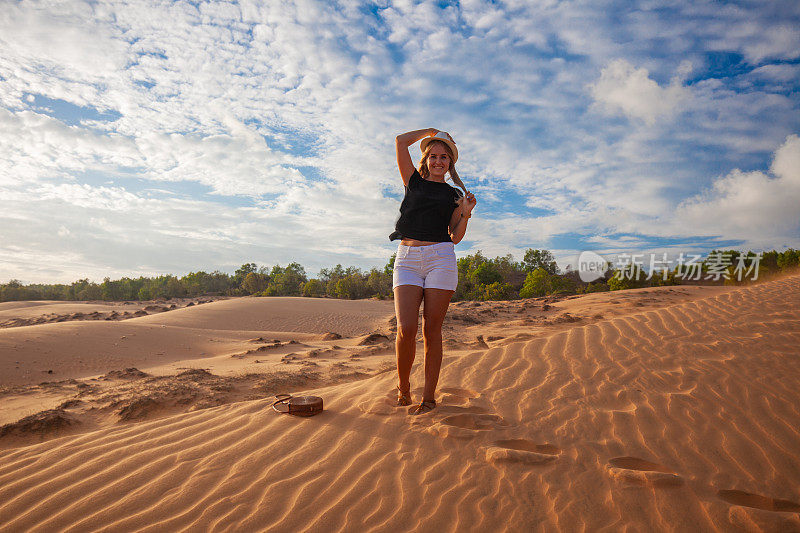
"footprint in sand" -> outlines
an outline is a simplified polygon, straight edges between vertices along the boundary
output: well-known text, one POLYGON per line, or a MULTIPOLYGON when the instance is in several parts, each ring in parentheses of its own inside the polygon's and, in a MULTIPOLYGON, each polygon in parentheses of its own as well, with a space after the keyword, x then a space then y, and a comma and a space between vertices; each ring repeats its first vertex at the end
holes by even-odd
POLYGON ((446 438, 469 439, 477 437, 483 431, 505 428, 509 425, 503 418, 497 415, 485 413, 465 412, 463 413, 446 416, 427 428, 426 431, 435 435, 446 438))
POLYGON ((449 426, 473 430, 485 430, 494 429, 508 425, 502 417, 493 414, 475 413, 463 413, 445 417, 439 423, 449 426))
POLYGON ((549 463, 555 460, 561 453, 561 449, 556 446, 548 444, 538 444, 532 441, 524 439, 507 439, 495 441, 492 446, 485 448, 485 457, 488 462, 512 462, 533 465, 541 465, 549 463))
POLYGON ((769 511, 780 512, 790 512, 795 513, 800 512, 800 504, 792 501, 773 498, 738 490, 719 490, 717 494, 719 498, 731 504, 769 511))
POLYGON ((394 414, 399 409, 392 400, 386 399, 379 399, 377 400, 370 400, 364 401, 358 404, 358 409, 365 414, 386 415, 394 414))
POLYGON ((466 389, 451 387, 443 387, 439 389, 440 394, 438 399, 438 403, 452 405, 463 405, 468 403, 472 400, 474 400, 479 396, 476 392, 466 389))
POLYGON ((479 393, 467 389, 452 387, 443 387, 439 389, 440 393, 437 399, 438 406, 437 408, 438 412, 443 414, 472 413, 487 413, 490 409, 490 405, 479 393))
POLYGON ((360 403, 358 405, 359 410, 365 414, 388 415, 404 412, 405 407, 400 407, 396 405, 397 399, 397 391, 388 392, 384 398, 380 398, 376 400, 367 400, 360 403))
POLYGON ((639 458, 626 456, 611 459, 608 464, 608 470, 613 477, 636 484, 643 485, 651 485, 660 487, 673 486, 677 486, 683 484, 683 478, 665 466, 639 458))

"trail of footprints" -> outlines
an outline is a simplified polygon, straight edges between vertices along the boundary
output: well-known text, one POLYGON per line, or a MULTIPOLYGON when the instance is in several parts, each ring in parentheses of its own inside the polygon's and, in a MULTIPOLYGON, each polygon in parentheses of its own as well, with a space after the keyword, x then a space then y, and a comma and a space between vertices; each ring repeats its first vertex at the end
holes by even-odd
MULTIPOLYGON (((665 466, 635 457, 625 456, 613 458, 608 462, 607 469, 613 477, 638 485, 649 485, 655 487, 675 487, 683 485, 684 481, 680 475, 665 466)), ((733 505, 748 507, 766 511, 800 513, 800 504, 787 500, 779 499, 738 490, 723 489, 717 491, 717 497, 726 502, 733 505)))
MULTIPOLYGON (((442 394, 435 410, 430 413, 434 417, 423 415, 411 417, 410 425, 421 427, 423 431, 440 437, 468 440, 490 435, 496 430, 510 429, 514 427, 500 416, 490 412, 490 405, 475 392, 460 388, 444 387, 439 390, 442 394)), ((623 456, 610 459, 605 467, 611 477, 625 483, 659 488, 680 487, 685 483, 683 477, 669 467, 637 457, 623 456)), ((529 465, 545 465, 558 459, 563 450, 553 444, 543 444, 521 438, 497 439, 482 447, 483 458, 490 463, 515 463, 529 465)), ((729 504, 776 512, 800 513, 800 503, 732 489, 717 490, 717 498, 729 504)), ((386 415, 404 413, 403 409, 396 406, 396 391, 391 391, 386 397, 376 402, 366 402, 359 405, 361 411, 369 414, 386 415)), ((422 389, 414 391, 414 399, 421 397, 422 389)))
MULTIPOLYGON (((420 427, 422 431, 442 438, 470 440, 493 434, 495 430, 510 429, 514 427, 500 416, 490 412, 489 404, 476 393, 466 389, 450 387, 439 388, 441 395, 436 409, 430 413, 408 418, 412 426, 420 427), (434 416, 432 423, 430 414, 434 416)), ((482 448, 483 457, 491 463, 513 462, 531 465, 541 465, 553 461, 562 453, 558 447, 548 444, 541 444, 525 439, 505 439, 494 441, 482 448)), ((375 401, 362 402, 358 407, 363 413, 379 415, 403 414, 404 410, 396 405, 396 391, 390 391, 385 397, 375 401)), ((413 391, 416 404, 422 393, 422 389, 413 391)), ((406 408, 410 412, 416 405, 406 408)))

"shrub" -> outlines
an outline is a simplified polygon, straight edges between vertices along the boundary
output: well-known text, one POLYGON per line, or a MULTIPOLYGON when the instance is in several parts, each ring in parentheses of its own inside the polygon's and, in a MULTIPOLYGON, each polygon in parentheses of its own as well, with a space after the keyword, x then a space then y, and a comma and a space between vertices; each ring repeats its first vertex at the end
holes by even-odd
POLYGON ((476 285, 488 285, 497 282, 504 281, 501 275, 497 270, 494 265, 489 262, 484 262, 475 269, 470 277, 472 282, 476 285))
POLYGON ((597 282, 595 283, 590 283, 584 288, 584 293, 590 293, 610 291, 608 285, 604 282, 597 282))
POLYGON ((303 286, 302 295, 308 297, 320 297, 325 296, 325 288, 321 281, 317 279, 309 279, 303 286))
POLYGON ((255 272, 247 273, 241 286, 245 294, 255 294, 264 290, 269 283, 268 275, 255 272))
POLYGON ((528 274, 522 288, 519 293, 521 298, 528 298, 544 296, 550 288, 549 283, 550 276, 547 271, 542 268, 537 268, 528 274))
POLYGON ((644 287, 647 283, 644 275, 640 268, 637 266, 633 269, 615 270, 614 273, 607 282, 610 291, 644 287))
POLYGON ((526 272, 532 272, 537 269, 541 269, 550 274, 558 274, 558 269, 557 264, 551 252, 547 250, 527 249, 522 262, 523 267, 526 272))
POLYGON ((513 287, 507 283, 495 282, 488 285, 481 285, 479 288, 480 300, 507 300, 511 298, 514 292, 513 287))
POLYGON ((548 295, 567 294, 574 294, 578 292, 578 284, 571 278, 563 275, 551 274, 542 268, 538 268, 528 274, 522 288, 519 293, 520 297, 524 298, 539 297, 548 295))

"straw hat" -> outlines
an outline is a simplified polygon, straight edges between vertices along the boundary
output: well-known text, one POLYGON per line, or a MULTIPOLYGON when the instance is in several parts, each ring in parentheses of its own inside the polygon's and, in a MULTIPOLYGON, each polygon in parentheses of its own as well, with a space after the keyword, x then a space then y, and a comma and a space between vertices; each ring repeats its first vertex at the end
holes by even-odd
POLYGON ((443 142, 449 146, 453 153, 453 163, 457 162, 458 156, 458 151, 456 147, 454 142, 449 139, 448 133, 443 131, 439 131, 435 136, 430 136, 425 138, 421 140, 420 145, 421 150, 424 152, 427 146, 431 141, 437 140, 443 142))

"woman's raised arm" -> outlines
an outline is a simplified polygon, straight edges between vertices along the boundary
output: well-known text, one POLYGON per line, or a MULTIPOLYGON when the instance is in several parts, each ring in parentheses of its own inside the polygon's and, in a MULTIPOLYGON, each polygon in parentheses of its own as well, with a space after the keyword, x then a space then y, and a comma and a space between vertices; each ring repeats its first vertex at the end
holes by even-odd
POLYGON ((428 136, 432 136, 437 134, 439 130, 432 128, 417 130, 398 135, 395 140, 397 157, 398 168, 405 186, 407 186, 410 178, 413 173, 415 168, 408 150, 408 147, 420 140, 428 136))

